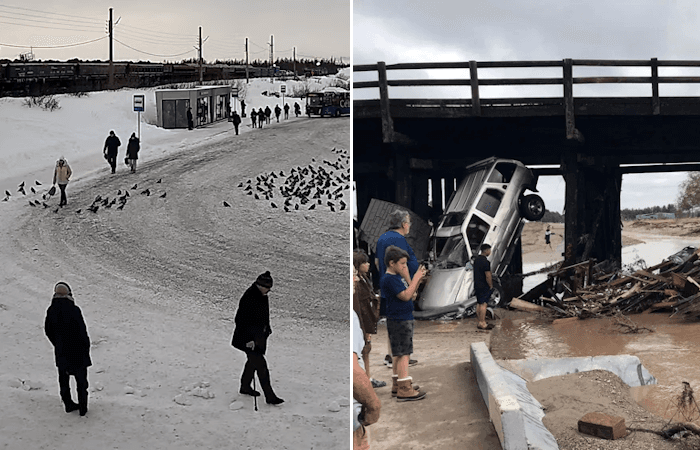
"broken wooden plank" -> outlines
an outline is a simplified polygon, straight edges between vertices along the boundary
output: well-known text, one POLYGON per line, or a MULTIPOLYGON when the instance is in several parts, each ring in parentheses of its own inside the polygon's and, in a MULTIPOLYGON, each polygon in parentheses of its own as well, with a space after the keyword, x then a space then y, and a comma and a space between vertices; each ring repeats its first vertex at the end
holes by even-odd
POLYGON ((546 308, 527 301, 522 300, 518 298, 513 298, 510 303, 509 306, 522 311, 533 312, 539 312, 546 311, 546 308))

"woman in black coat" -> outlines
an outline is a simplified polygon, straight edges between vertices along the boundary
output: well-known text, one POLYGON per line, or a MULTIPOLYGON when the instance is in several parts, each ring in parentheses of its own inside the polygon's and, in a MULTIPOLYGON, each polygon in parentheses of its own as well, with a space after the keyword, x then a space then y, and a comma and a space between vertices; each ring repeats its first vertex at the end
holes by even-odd
POLYGON ((91 364, 90 351, 90 341, 80 307, 75 305, 71 290, 66 282, 58 282, 54 288, 54 295, 45 320, 45 334, 54 346, 55 362, 58 369, 60 394, 61 398, 64 403, 66 412, 71 412, 77 409, 82 417, 87 413, 88 386, 87 369, 91 364), (75 377, 78 391, 78 404, 73 402, 70 391, 69 379, 71 375, 75 377))
POLYGON ((267 339, 272 332, 270 325, 269 312, 269 301, 267 295, 272 286, 273 281, 269 271, 259 276, 254 284, 248 288, 240 300, 235 319, 236 326, 232 337, 232 346, 246 353, 247 359, 241 378, 240 393, 258 397, 260 393, 251 387, 256 371, 268 404, 280 405, 284 401, 276 395, 271 386, 268 367, 264 356, 266 349, 267 339))
POLYGON ((136 170, 138 155, 140 148, 140 142, 138 138, 133 132, 128 142, 127 151, 127 158, 126 158, 131 169, 131 171, 133 174, 136 170))

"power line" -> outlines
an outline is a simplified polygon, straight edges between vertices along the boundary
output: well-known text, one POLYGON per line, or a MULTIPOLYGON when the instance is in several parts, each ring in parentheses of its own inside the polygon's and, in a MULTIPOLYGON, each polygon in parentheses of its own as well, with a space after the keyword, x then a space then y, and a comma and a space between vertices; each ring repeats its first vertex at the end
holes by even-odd
MULTIPOLYGON (((26 19, 19 17, 5 17, 12 19, 30 21, 43 23, 49 21, 49 23, 65 24, 65 19, 59 19, 64 21, 62 22, 53 22, 53 18, 46 18, 46 17, 29 14, 22 13, 8 12, 3 12, 3 14, 11 14, 17 16, 21 16, 32 17, 37 18, 42 20, 26 19)), ((84 21, 83 20, 77 21, 73 20, 72 22, 76 24, 81 25, 88 24, 94 26, 102 26, 97 24, 100 23, 96 20, 84 21)))
MULTIPOLYGON (((18 26, 30 27, 34 28, 53 29, 67 31, 75 31, 92 32, 96 32, 97 28, 94 29, 64 28, 48 26, 44 26, 32 24, 26 24, 10 22, 0 22, 0 23, 18 26)), ((1 18, 5 16, 0 16, 1 18)))
POLYGON ((17 7, 5 5, 0 4, 0 7, 2 7, 10 9, 16 9, 29 11, 42 13, 43 14, 56 15, 75 18, 93 20, 97 20, 92 18, 91 18, 72 15, 57 13, 48 12, 26 8, 17 7))
POLYGON ((72 47, 92 43, 106 38, 109 36, 104 36, 99 38, 89 41, 79 43, 62 45, 56 46, 36 46, 16 45, 10 44, 0 43, 0 46, 5 46, 15 48, 23 48, 44 49, 61 48, 72 47))
POLYGON ((196 36, 178 35, 175 37, 159 35, 155 32, 151 33, 138 31, 132 31, 131 27, 126 27, 123 30, 121 26, 119 27, 115 27, 115 29, 118 29, 120 33, 127 35, 138 36, 150 39, 161 42, 185 41, 189 41, 196 40, 196 36))
POLYGON ((113 40, 126 47, 130 49, 146 55, 161 57, 175 57, 184 55, 194 50, 189 50, 186 52, 178 54, 170 55, 155 54, 139 50, 124 43, 115 38, 113 38, 113 40))
POLYGON ((121 24, 122 27, 128 28, 148 33, 159 35, 164 35, 161 37, 166 37, 165 35, 169 36, 182 37, 184 38, 186 36, 179 34, 160 31, 150 30, 137 27, 130 25, 125 24, 121 24))

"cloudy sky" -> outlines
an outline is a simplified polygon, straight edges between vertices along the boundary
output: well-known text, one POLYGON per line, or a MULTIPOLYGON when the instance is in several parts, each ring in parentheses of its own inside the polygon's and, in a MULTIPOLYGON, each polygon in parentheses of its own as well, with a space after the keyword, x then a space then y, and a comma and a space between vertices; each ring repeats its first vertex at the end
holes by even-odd
MULTIPOLYGON (((379 2, 367 0, 353 0, 353 64, 417 62, 552 60, 572 59, 650 59, 655 57, 661 60, 685 59, 700 60, 700 6, 688 0, 639 0, 613 1, 529 0, 407 1, 390 0, 379 2)), ((634 208, 675 203, 679 183, 685 179, 686 173, 624 175, 622 189, 622 208, 634 208)), ((574 96, 636 95, 651 96, 650 86, 625 85, 621 87, 578 85, 574 87, 574 96)), ((538 186, 549 209, 562 212, 564 183, 561 177, 543 177, 538 186)), ((680 86, 662 85, 660 91, 661 96, 700 95, 700 85, 680 86)), ((524 87, 519 96, 561 96, 561 87, 524 87)), ((634 75, 649 76, 649 68, 614 69, 607 68, 596 75, 634 75)), ((443 87, 424 94, 428 97, 470 96, 468 87, 462 91, 453 88, 450 94, 443 87)), ((700 70, 661 68, 660 75, 700 75, 700 70)), ((457 70, 449 74, 426 73, 414 75, 402 72, 402 77, 419 77, 452 78, 460 75, 457 70)), ((528 71, 524 77, 551 77, 559 75, 550 69, 528 71)), ((417 97, 421 94, 390 87, 390 95, 417 97)), ((492 88, 484 97, 512 96, 513 92, 504 93, 492 88)), ((377 93, 356 91, 353 95, 357 98, 377 98, 377 93)), ((514 75, 494 72, 486 74, 496 77, 514 75)), ((354 80, 370 79, 367 74, 358 74, 354 80)), ((589 75, 583 68, 573 76, 589 75)))
POLYGON ((119 2, 75 0, 0 0, 0 58, 16 59, 20 53, 31 51, 27 46, 32 46, 36 58, 64 60, 75 58, 108 60, 109 46, 105 31, 109 15, 109 7, 113 7, 114 30, 114 60, 176 61, 197 56, 198 28, 202 26, 203 49, 204 60, 245 59, 245 37, 249 39, 249 59, 268 60, 270 36, 274 35, 274 58, 292 58, 294 46, 298 58, 341 58, 348 63, 350 55, 350 0, 252 0, 242 1, 124 0, 119 2), (69 46, 64 48, 39 48, 69 46))

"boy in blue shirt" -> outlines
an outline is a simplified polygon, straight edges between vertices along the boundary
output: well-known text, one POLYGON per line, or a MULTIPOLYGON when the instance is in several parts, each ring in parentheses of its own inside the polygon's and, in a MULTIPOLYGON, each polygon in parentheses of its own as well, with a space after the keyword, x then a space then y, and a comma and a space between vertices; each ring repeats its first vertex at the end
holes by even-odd
POLYGON ((380 284, 383 299, 386 303, 387 329, 393 357, 393 382, 392 395, 397 395, 397 402, 419 400, 425 398, 426 392, 420 392, 418 386, 412 386, 412 378, 408 376, 408 367, 410 356, 413 351, 413 337, 414 323, 412 298, 426 272, 424 267, 420 266, 409 284, 400 274, 407 270, 408 253, 400 248, 390 245, 385 252, 386 273, 382 276, 380 284))

